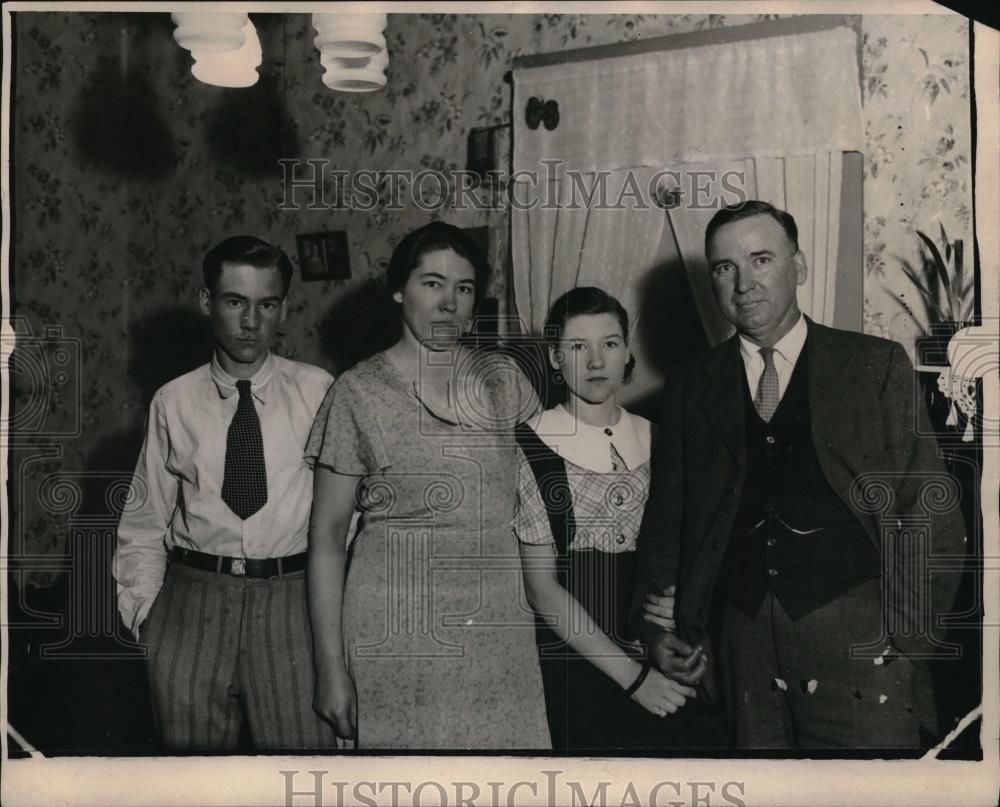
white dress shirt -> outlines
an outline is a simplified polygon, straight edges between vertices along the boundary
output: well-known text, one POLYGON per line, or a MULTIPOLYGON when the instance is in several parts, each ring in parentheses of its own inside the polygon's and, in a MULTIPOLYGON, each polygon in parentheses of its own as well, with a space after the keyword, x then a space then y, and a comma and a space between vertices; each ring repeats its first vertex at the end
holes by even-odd
MULTIPOLYGON (((807 326, 804 316, 800 313, 798 321, 774 346, 773 356, 779 384, 779 403, 787 388, 797 360, 803 348, 807 334, 807 326)), ((741 335, 739 339, 741 352, 751 397, 756 398, 759 381, 764 369, 764 360, 760 352, 760 347, 741 335)))
POLYGON ((255 409, 261 424, 267 480, 268 503, 244 521, 221 500, 228 432, 239 399, 234 378, 224 371, 216 359, 166 384, 155 395, 150 406, 146 433, 133 479, 130 496, 119 525, 114 567, 119 606, 124 622, 136 635, 162 584, 169 550, 176 546, 216 555, 245 558, 283 557, 305 551, 312 498, 312 471, 304 458, 304 449, 317 410, 333 379, 324 369, 269 354, 262 366, 250 380, 255 409))

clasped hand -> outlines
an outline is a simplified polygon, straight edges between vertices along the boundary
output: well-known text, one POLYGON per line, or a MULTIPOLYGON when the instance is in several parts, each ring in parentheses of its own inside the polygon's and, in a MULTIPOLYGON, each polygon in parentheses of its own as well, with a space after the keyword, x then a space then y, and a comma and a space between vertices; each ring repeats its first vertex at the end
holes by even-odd
POLYGON ((701 645, 693 646, 684 641, 674 633, 675 628, 674 611, 676 587, 671 585, 660 595, 648 593, 644 606, 644 620, 663 628, 664 632, 647 637, 647 645, 651 662, 667 677, 683 684, 693 685, 699 681, 707 670, 708 657, 701 645))

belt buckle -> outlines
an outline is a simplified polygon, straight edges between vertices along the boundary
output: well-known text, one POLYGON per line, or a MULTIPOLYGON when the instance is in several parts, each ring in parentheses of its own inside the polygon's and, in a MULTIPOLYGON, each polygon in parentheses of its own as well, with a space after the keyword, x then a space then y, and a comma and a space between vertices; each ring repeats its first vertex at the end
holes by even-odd
POLYGON ((234 576, 244 576, 246 573, 246 564, 244 559, 240 558, 237 558, 232 561, 230 573, 234 576))

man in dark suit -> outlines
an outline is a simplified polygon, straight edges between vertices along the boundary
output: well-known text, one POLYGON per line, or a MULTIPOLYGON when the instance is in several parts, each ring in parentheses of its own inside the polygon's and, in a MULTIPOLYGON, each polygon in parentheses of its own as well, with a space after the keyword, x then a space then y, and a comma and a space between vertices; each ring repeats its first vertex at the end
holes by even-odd
POLYGON ((800 314, 795 293, 808 274, 792 216, 768 204, 752 201, 718 211, 706 229, 706 249, 715 297, 738 334, 693 360, 668 384, 667 403, 653 460, 653 479, 638 545, 640 577, 633 610, 639 616, 651 593, 676 584, 675 633, 645 625, 652 662, 680 681, 700 681, 704 696, 723 705, 735 745, 742 748, 912 748, 921 745, 921 731, 937 730, 926 660, 942 650, 940 617, 952 605, 958 575, 928 571, 944 557, 964 556, 964 526, 957 510, 958 488, 944 470, 936 449, 923 405, 916 401, 913 368, 903 348, 895 342, 820 326, 800 314))

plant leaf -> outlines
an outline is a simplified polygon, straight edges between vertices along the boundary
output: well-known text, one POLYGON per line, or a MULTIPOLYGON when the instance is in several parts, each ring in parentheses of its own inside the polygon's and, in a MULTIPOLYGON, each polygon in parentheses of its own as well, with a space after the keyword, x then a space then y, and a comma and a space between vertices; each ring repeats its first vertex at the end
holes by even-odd
POLYGON ((944 291, 946 300, 950 298, 951 294, 950 289, 950 281, 948 276, 947 267, 937 247, 930 238, 921 232, 917 231, 918 238, 919 236, 932 254, 934 260, 933 267, 941 281, 944 291))
POLYGON ((967 291, 963 286, 963 281, 964 245, 962 239, 956 239, 954 243, 954 256, 953 260, 954 270, 954 285, 958 290, 956 297, 956 302, 960 306, 964 303, 967 291))
POLYGON ((961 321, 963 322, 972 323, 974 319, 974 301, 970 298, 966 303, 962 312, 962 316, 961 321))
POLYGON ((927 325, 922 322, 917 318, 912 309, 904 300, 895 293, 887 289, 887 291, 892 298, 898 303, 905 312, 917 326, 923 335, 928 335, 928 330, 927 325))
POLYGON ((920 278, 916 271, 906 262, 902 261, 903 272, 914 286, 917 288, 923 298, 924 303, 929 306, 935 305, 935 296, 921 282, 920 278))

